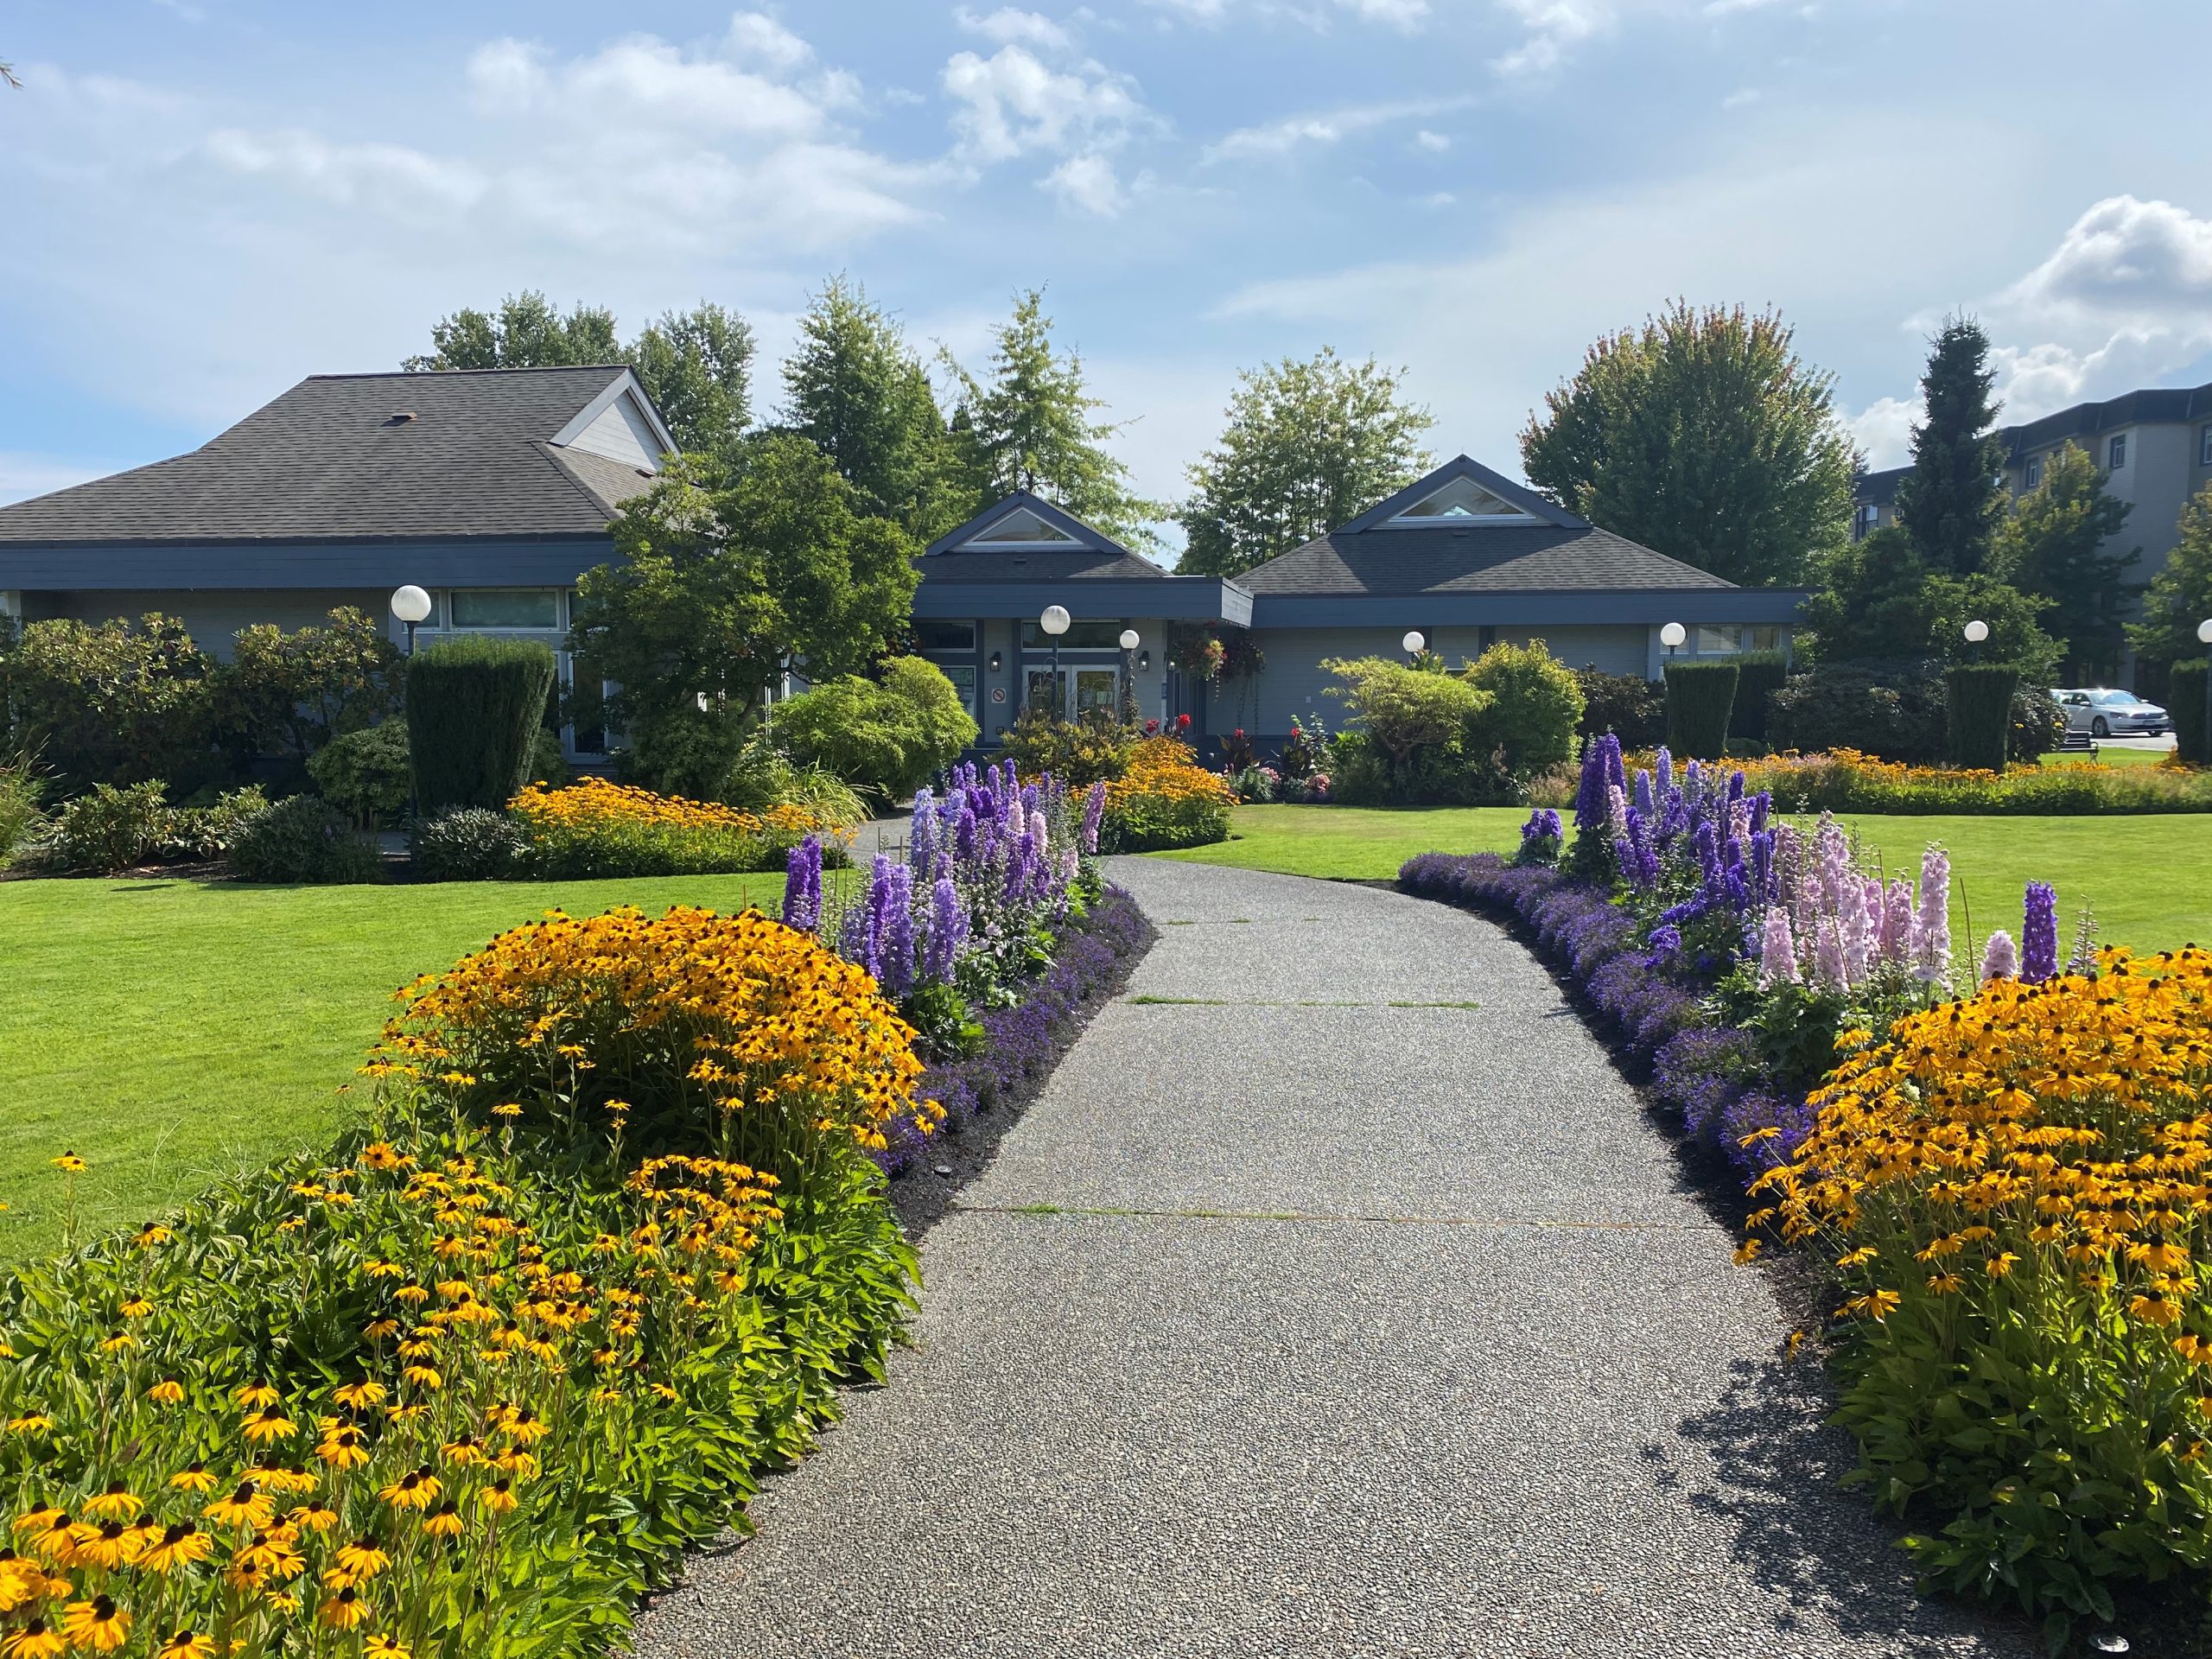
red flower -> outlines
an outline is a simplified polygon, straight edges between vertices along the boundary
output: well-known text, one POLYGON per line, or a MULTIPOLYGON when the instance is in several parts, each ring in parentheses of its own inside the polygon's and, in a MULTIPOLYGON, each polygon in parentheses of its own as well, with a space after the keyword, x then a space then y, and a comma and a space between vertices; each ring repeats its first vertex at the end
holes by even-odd
POLYGON ((1176 717, 1176 728, 1179 733, 1189 730, 1192 723, 1191 715, 1182 714, 1176 717))
POLYGON ((1242 740, 1245 734, 1243 728, 1235 728, 1233 735, 1236 739, 1242 740))
POLYGON ((1155 735, 1159 733, 1160 723, 1158 719, 1152 719, 1146 722, 1145 729, 1147 735, 1155 735))

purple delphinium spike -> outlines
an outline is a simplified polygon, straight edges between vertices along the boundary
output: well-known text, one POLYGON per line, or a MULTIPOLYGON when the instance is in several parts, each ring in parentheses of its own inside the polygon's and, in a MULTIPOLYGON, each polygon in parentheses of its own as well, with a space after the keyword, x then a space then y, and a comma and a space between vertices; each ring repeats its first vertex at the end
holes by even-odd
POLYGON ((932 887, 925 974, 932 982, 949 984, 954 981, 960 949, 967 936, 968 918, 956 884, 950 876, 940 876, 932 887))
POLYGON ((914 797, 909 839, 910 846, 909 861, 918 880, 930 880, 937 849, 938 823, 934 793, 926 785, 917 790, 914 797))
POLYGON ((1094 782, 1086 796, 1082 830, 1082 851, 1089 855, 1097 853, 1100 830, 1106 798, 1106 786, 1103 780, 1094 782))
POLYGON ((2031 880, 2025 887, 2025 914, 2022 941, 2021 977, 2032 983, 2053 978, 2057 972, 2058 929, 2056 895, 2051 884, 2031 880))
POLYGON ((1656 810, 1651 772, 1644 769, 1638 769, 1634 779, 1634 803, 1646 819, 1653 818, 1656 810))
POLYGON ((1655 760, 1656 791, 1662 796, 1669 794, 1675 788, 1674 763, 1670 750, 1663 745, 1657 749, 1655 760))
POLYGON ((914 979, 913 871, 909 864, 893 864, 887 874, 881 915, 881 929, 878 949, 879 976, 885 992, 894 1001, 904 999, 912 989, 914 979))
POLYGON ((810 934, 819 926, 822 912, 821 874, 823 849, 819 835, 810 834, 786 854, 786 882, 781 918, 786 925, 810 934))
POLYGON ((2019 963, 2014 942, 2007 932, 2000 929, 1992 933, 1986 945, 1980 968, 1980 980, 1985 983, 1998 978, 2015 978, 2018 976, 2019 963))

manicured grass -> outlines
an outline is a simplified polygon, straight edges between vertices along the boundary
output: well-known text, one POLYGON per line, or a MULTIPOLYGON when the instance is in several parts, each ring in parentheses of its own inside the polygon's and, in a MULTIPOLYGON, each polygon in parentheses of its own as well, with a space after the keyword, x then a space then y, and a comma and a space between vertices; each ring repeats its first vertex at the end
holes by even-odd
MULTIPOLYGON (((2093 905, 2103 939, 2149 950, 2212 939, 2212 814, 2050 817, 1950 816, 1849 817, 1844 821, 1890 872, 1917 871, 1922 849, 1930 842, 1942 842, 1952 855, 1958 896, 1954 927, 1964 937, 1969 919, 1978 936, 2000 925, 2018 934, 2024 883, 2037 878, 2056 884, 2068 932, 2082 902, 2093 905)), ((1491 808, 1399 810, 1274 805, 1236 808, 1230 842, 1156 856, 1335 879, 1371 880, 1392 878, 1406 859, 1421 852, 1510 851, 1527 810, 1491 808)))
POLYGON ((52 1249, 62 1237, 63 1178, 48 1160, 72 1148, 92 1165, 77 1181, 79 1234, 137 1221, 225 1174, 327 1140, 352 1108, 340 1092, 392 1009, 391 994, 421 973, 441 969, 499 932, 556 906, 586 915, 627 902, 652 911, 685 902, 726 911, 780 902, 781 877, 753 874, 581 882, 279 888, 170 880, 42 880, 0 883, 0 937, 8 942, 0 1026, 0 1260, 52 1249))
POLYGON ((2041 764, 2046 766, 2097 765, 2110 766, 2157 766, 2165 760, 2170 751, 2108 746, 2102 746, 2093 754, 2087 751, 2052 752, 2041 757, 2041 764))

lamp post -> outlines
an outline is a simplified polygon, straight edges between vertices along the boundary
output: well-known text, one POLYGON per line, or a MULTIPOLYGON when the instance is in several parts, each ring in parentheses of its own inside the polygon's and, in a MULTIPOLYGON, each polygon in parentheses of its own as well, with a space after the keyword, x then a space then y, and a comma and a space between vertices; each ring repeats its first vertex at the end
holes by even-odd
POLYGON ((431 614, 432 602, 428 593, 419 586, 406 584, 397 588, 391 596, 390 607, 392 615, 406 626, 407 656, 414 655, 416 627, 431 614))
POLYGON ((1127 724, 1135 725, 1139 710, 1135 683, 1135 654, 1141 642, 1140 634, 1133 628, 1125 628, 1117 638, 1122 654, 1122 695, 1120 714, 1127 724))
POLYGON ((1687 628, 1680 622, 1669 622, 1662 626, 1660 637, 1670 660, 1677 648, 1687 641, 1687 628))
POLYGON ((1059 663, 1059 639, 1071 625, 1071 614, 1065 607, 1056 604, 1046 607, 1039 616, 1039 627, 1052 641, 1051 671, 1052 685, 1052 711, 1055 720, 1062 718, 1062 694, 1059 663))
MULTIPOLYGON (((2205 723, 2200 733, 2200 764, 2212 766, 2212 658, 2209 658, 2205 679, 2205 723)), ((2201 620, 2196 631, 2197 640, 2212 647, 2212 617, 2201 620)))
POLYGON ((1406 632, 1402 640, 1402 646, 1410 659, 1417 658, 1426 647, 1426 638, 1418 629, 1406 632))
POLYGON ((1978 663, 1980 659, 1980 648, 1989 637, 1990 630, 1986 622, 1979 619, 1967 620, 1961 630, 1964 639, 1974 648, 1974 659, 1978 663))

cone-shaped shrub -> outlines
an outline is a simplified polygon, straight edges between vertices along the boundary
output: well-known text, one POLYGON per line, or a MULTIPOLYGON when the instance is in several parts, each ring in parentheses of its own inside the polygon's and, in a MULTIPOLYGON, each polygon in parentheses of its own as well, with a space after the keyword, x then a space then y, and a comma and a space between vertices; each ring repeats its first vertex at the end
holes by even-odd
POLYGON ((1665 665, 1669 747, 1677 757, 1718 760, 1723 757, 1738 682, 1738 666, 1734 660, 1723 661, 1670 663, 1665 665))
POLYGON ((1727 734, 1732 738, 1764 741, 1767 735, 1767 701, 1771 693, 1782 688, 1788 676, 1788 658, 1779 650, 1745 652, 1735 659, 1738 675, 1727 734))
POLYGON ((2019 675, 2012 664, 1975 664, 1955 665, 1946 671, 1948 758, 1955 766, 2002 773, 2006 764, 2012 702, 2019 675))
POLYGON ((523 783, 556 671, 553 652, 543 643, 466 637, 434 644, 412 658, 408 671, 406 712, 418 811, 426 817, 463 808, 503 809, 523 783))
POLYGON ((2176 729, 2178 754, 2183 760, 2201 766, 2212 765, 2212 747, 2207 745, 2212 735, 2207 729, 2206 679, 2209 666, 2203 661, 2175 664, 2165 702, 2176 729))

